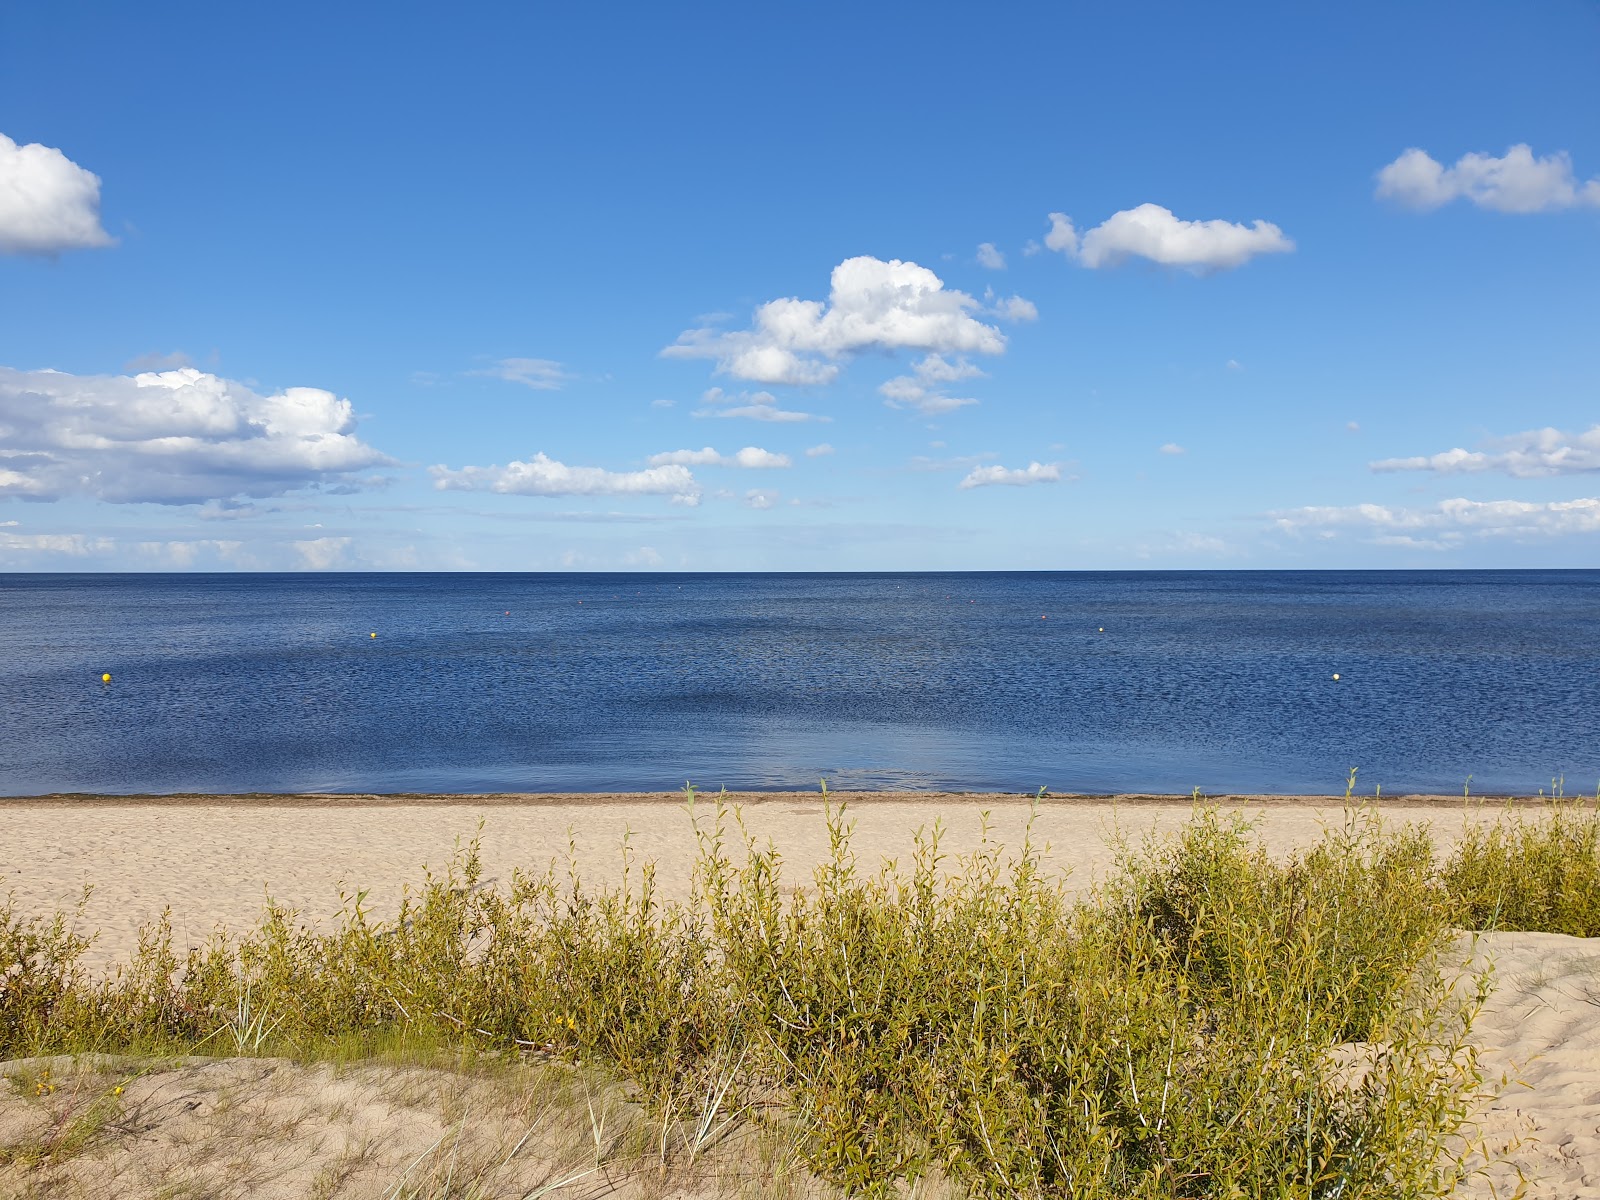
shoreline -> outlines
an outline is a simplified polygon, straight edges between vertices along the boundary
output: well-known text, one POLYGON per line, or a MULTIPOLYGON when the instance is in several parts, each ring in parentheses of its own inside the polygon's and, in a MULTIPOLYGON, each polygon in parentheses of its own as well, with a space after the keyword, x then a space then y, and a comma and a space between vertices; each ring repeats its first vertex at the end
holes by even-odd
MULTIPOLYGON (((424 792, 227 792, 125 793, 60 792, 0 797, 0 806, 119 807, 216 807, 352 808, 363 807, 543 807, 686 804, 684 790, 668 791, 516 792, 464 793, 424 792)), ((1548 795, 1405 793, 1379 796, 1336 793, 1168 793, 1146 792, 1102 793, 1048 793, 921 790, 828 791, 828 801, 856 807, 890 804, 970 806, 985 803, 1037 802, 1043 807, 1074 804, 1159 807, 1205 805, 1232 807, 1355 806, 1439 808, 1484 806, 1540 807, 1556 798, 1548 795)), ((764 789, 729 791, 695 788, 696 802, 711 805, 720 797, 732 805, 815 803, 822 799, 821 791, 764 789)), ((1585 794, 1562 797, 1572 803, 1592 799, 1585 794)))

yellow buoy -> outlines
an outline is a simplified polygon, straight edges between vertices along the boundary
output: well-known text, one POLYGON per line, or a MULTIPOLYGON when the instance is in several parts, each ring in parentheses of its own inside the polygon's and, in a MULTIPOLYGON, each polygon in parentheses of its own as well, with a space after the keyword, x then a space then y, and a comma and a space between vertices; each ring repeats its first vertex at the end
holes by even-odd
POLYGON ((1332 673, 1332 680, 1336 681, 1340 680, 1340 673, 1332 673))
POLYGON ((1104 632, 1104 627, 1099 627, 1099 632, 1104 632))
POLYGON ((369 636, 374 639, 375 639, 377 635, 375 632, 371 632, 369 636))
POLYGON ((110 683, 112 679, 111 673, 102 673, 101 679, 103 683, 110 683))

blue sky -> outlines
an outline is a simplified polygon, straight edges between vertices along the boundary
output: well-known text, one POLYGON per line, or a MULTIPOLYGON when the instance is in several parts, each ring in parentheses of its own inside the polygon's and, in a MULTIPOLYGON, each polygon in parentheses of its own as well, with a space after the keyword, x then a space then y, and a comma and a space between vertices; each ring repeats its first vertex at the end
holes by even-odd
POLYGON ((1599 566, 1600 554, 1600 7, 1590 3, 958 5, 428 6, 82 4, 12 6, 0 34, 0 562, 8 570, 250 569, 752 570, 1599 566))

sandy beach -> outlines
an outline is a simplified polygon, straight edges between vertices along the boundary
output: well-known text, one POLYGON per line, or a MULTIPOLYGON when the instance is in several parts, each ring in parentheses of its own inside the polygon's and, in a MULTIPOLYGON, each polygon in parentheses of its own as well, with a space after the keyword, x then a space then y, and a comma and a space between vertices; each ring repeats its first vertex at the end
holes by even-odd
MULTIPOLYGON (((564 871, 570 844, 588 886, 618 881, 625 837, 641 859, 655 860, 663 894, 683 896, 696 850, 695 828, 681 794, 443 797, 313 796, 57 797, 0 801, 0 889, 11 891, 19 913, 44 913, 69 906, 92 884, 82 925, 100 932, 90 963, 103 969, 131 951, 138 927, 169 907, 179 947, 200 943, 218 926, 242 930, 255 922, 268 895, 317 923, 338 913, 342 894, 365 888, 378 915, 393 910, 403 886, 444 865, 456 845, 480 832, 486 878, 506 880, 514 869, 564 871)), ((1600 960, 1600 941, 1543 934, 1499 934, 1480 939, 1478 949, 1496 964, 1497 989, 1476 1030, 1491 1077, 1508 1079, 1506 1091, 1480 1114, 1479 1130, 1492 1149, 1509 1146, 1512 1168, 1495 1174, 1501 1188, 1518 1167, 1533 1181, 1528 1197, 1600 1196, 1600 960)), ((1189 798, 1135 796, 1095 798, 874 793, 833 795, 856 825, 852 843, 863 868, 911 857, 915 830, 944 826, 944 851, 959 856, 979 846, 987 812, 990 837, 1013 851, 1030 822, 1047 869, 1080 891, 1105 876, 1120 840, 1176 830, 1194 811, 1189 798)), ((778 846, 794 883, 804 883, 828 846, 822 799, 816 792, 727 796, 740 809, 749 837, 778 846)), ((1209 797, 1256 820, 1265 843, 1277 853, 1310 842, 1344 813, 1344 797, 1209 797)), ((1447 847, 1467 821, 1495 819, 1505 802, 1409 796, 1377 805, 1387 823, 1427 822, 1441 847, 1447 847)), ((715 796, 700 797, 701 828, 710 828, 715 796)), ((1492 1195, 1486 1179, 1471 1194, 1492 1195)))
MULTIPOLYGON (((366 901, 380 916, 394 909, 403 886, 446 864, 455 847, 480 831, 486 879, 508 880, 514 868, 541 874, 553 863, 564 876, 570 846, 587 886, 619 882, 625 837, 640 859, 656 861, 659 892, 668 899, 685 896, 698 843, 682 793, 450 796, 297 796, 62 797, 0 800, 0 891, 11 890, 21 912, 71 908, 87 885, 92 887, 83 923, 100 934, 89 960, 96 967, 116 961, 134 947, 138 928, 169 908, 180 947, 202 943, 217 926, 238 930, 255 924, 268 897, 316 922, 339 913, 342 893, 369 892, 366 901)), ((1176 830, 1194 811, 1192 798, 1150 796, 1096 798, 876 792, 830 794, 856 825, 852 843, 861 866, 874 870, 885 859, 909 862, 917 830, 943 825, 945 852, 966 855, 980 844, 987 812, 990 837, 1011 851, 1020 846, 1029 822, 1046 867, 1077 891, 1089 887, 1114 863, 1117 840, 1176 830)), ((779 847, 794 883, 803 884, 828 849, 823 800, 817 792, 729 794, 752 838, 779 847)), ((1209 797, 1206 802, 1249 815, 1274 853, 1314 841, 1327 823, 1342 820, 1344 797, 1209 797)), ((1377 806, 1387 822, 1427 821, 1441 845, 1449 845, 1464 820, 1491 819, 1504 803, 1435 796, 1386 800, 1377 806)), ((697 814, 702 829, 711 828, 715 793, 698 797, 697 814)))

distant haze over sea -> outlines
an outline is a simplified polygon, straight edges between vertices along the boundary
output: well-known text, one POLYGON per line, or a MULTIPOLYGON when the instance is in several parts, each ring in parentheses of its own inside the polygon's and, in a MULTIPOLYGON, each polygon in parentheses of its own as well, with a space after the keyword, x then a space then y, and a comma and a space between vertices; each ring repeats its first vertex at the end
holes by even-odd
POLYGON ((1338 793, 1350 767, 1359 767, 1358 793, 1443 792, 1534 791, 1564 773, 1568 792, 1593 792, 1600 777, 1600 571, 723 574, 0 575, 0 793, 547 791, 800 788, 894 789, 1338 793))

